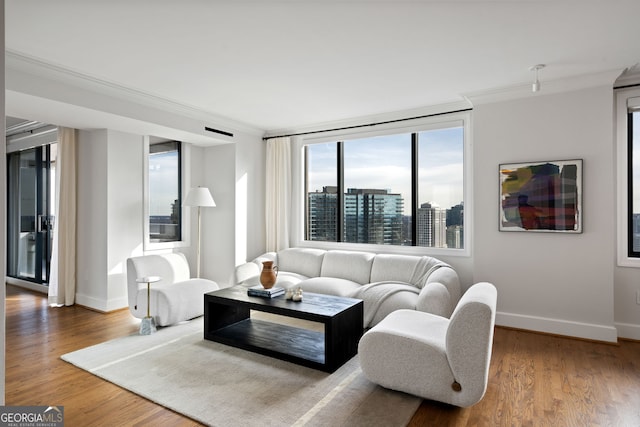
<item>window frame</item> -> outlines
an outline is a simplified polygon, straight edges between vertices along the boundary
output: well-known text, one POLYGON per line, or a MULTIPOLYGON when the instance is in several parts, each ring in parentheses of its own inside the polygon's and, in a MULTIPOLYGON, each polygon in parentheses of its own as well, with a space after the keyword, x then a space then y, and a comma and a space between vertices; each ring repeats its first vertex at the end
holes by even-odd
POLYGON ((150 144, 157 142, 162 142, 167 140, 157 140, 152 137, 145 136, 143 146, 143 247, 145 252, 150 251, 164 250, 188 247, 190 244, 190 217, 188 208, 183 205, 183 201, 190 187, 190 181, 189 176, 186 172, 190 163, 191 155, 190 144, 180 140, 180 172, 181 176, 179 176, 181 196, 181 240, 166 242, 152 242, 150 238, 149 185, 149 164, 150 144))
POLYGON ((440 114, 404 122, 392 122, 376 126, 374 130, 351 129, 326 132, 319 134, 299 136, 293 140, 293 149, 292 164, 293 176, 299 178, 293 180, 292 217, 291 241, 295 246, 325 249, 338 249, 417 255, 471 257, 472 244, 473 200, 472 175, 472 138, 471 134, 472 118, 471 110, 459 112, 440 114), (305 195, 306 187, 304 147, 307 145, 345 140, 365 138, 404 133, 414 133, 458 126, 462 126, 463 130, 463 175, 465 216, 463 248, 440 248, 417 246, 383 245, 358 243, 313 241, 305 240, 305 211, 306 199, 305 195))
POLYGON ((631 148, 629 119, 631 107, 640 112, 640 87, 632 87, 616 90, 616 111, 617 171, 617 266, 640 268, 640 251, 637 256, 632 256, 632 242, 630 238, 631 231, 632 209, 630 196, 632 189, 632 159, 630 158, 631 148))

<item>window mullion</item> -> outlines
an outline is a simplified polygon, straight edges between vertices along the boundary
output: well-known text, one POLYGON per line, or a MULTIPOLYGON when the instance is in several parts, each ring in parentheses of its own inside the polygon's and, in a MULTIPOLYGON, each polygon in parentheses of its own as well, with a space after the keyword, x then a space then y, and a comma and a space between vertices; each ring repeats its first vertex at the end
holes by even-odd
POLYGON ((628 191, 627 198, 627 235, 628 257, 636 257, 639 255, 634 249, 634 232, 633 209, 633 197, 634 193, 633 182, 634 170, 633 153, 634 149, 633 132, 633 112, 629 111, 627 115, 627 123, 628 149, 627 162, 628 180, 627 187, 628 191))
POLYGON ((411 217, 411 232, 412 246, 417 246, 417 226, 418 192, 418 133, 412 133, 411 140, 411 217))
POLYGON ((344 185, 344 145, 343 141, 338 141, 337 146, 337 191, 336 200, 337 220, 336 241, 340 242, 344 241, 344 196, 345 192, 344 185))

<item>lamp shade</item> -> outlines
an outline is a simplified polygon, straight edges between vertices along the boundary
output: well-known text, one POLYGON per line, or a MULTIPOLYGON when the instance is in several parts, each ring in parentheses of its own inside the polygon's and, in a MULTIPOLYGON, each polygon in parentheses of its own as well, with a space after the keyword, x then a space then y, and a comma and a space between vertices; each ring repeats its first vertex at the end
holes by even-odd
POLYGON ((184 206, 214 207, 216 206, 215 202, 208 188, 204 187, 197 187, 195 188, 191 188, 184 201, 184 206))

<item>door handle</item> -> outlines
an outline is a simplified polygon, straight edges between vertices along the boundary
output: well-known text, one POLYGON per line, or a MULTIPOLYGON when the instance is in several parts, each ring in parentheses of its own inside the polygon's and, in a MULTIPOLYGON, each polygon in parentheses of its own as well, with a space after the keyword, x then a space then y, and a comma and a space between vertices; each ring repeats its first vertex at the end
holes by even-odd
POLYGON ((51 215, 38 215, 37 226, 37 232, 49 231, 53 229, 54 221, 55 221, 55 217, 51 215))

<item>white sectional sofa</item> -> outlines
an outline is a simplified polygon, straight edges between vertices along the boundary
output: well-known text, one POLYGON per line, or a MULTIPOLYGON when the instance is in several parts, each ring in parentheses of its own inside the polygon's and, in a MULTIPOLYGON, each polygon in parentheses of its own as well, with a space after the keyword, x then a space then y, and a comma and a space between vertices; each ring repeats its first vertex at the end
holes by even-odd
POLYGON ((454 269, 438 259, 426 256, 416 256, 337 250, 325 250, 309 248, 291 248, 276 252, 265 253, 252 261, 238 266, 235 271, 235 283, 247 287, 258 285, 263 261, 269 260, 274 261, 279 270, 276 285, 286 288, 300 287, 303 291, 363 299, 364 303, 364 324, 366 328, 374 326, 390 313, 400 309, 413 309, 449 318, 461 297, 461 289, 458 276, 454 269))

